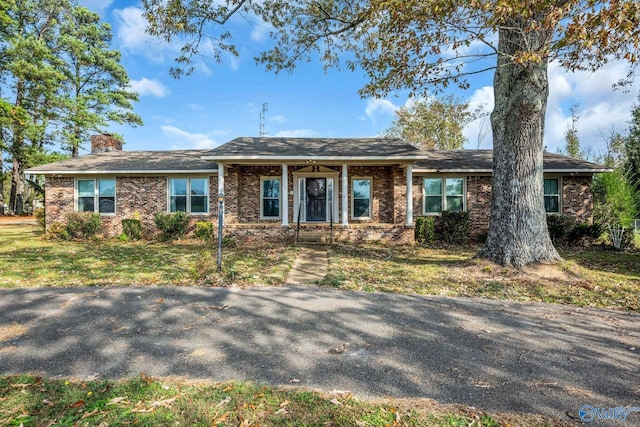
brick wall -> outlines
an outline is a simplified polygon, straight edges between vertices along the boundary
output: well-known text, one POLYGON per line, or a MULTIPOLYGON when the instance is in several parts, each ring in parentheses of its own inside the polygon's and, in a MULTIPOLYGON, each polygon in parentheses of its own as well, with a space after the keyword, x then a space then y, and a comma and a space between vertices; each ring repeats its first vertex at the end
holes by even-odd
POLYGON ((119 140, 110 135, 104 134, 102 135, 93 135, 91 138, 91 153, 98 153, 110 151, 121 151, 122 149, 123 143, 119 140))
POLYGON ((575 216, 578 222, 583 222, 592 223, 593 219, 592 213, 593 201, 593 197, 590 186, 592 181, 591 176, 564 176, 562 179, 562 210, 564 215, 570 215, 575 216))
MULTIPOLYGON (((115 215, 101 215, 102 225, 101 233, 110 237, 119 235, 122 231, 121 220, 140 216, 144 231, 149 237, 157 232, 154 222, 154 214, 160 212, 167 212, 167 176, 140 176, 138 177, 116 177, 116 210, 115 215)), ((66 214, 74 211, 74 177, 47 177, 45 194, 46 226, 48 227, 54 222, 66 223, 66 214)), ((213 176, 209 178, 210 213, 206 215, 193 215, 192 220, 192 225, 199 221, 214 221, 217 217, 217 177, 213 176)))
MULTIPOLYGON (((335 224, 333 231, 334 241, 352 241, 356 242, 373 241, 378 241, 390 244, 410 244, 414 242, 414 229, 410 227, 388 225, 360 224, 354 224, 346 228, 335 224)), ((267 223, 261 224, 230 224, 225 226, 224 236, 234 238, 245 243, 255 241, 285 241, 293 243, 297 232, 295 227, 283 227, 277 224, 267 223)), ((319 225, 305 224, 301 229, 305 231, 324 232, 329 238, 329 225, 319 225)))
POLYGON ((468 176, 466 180, 467 190, 467 210, 469 211, 471 223, 471 234, 480 234, 487 231, 489 226, 492 194, 491 182, 492 176, 468 176))
POLYGON ((282 172, 281 166, 238 166, 238 173, 237 206, 238 212, 238 222, 243 223, 272 222, 280 222, 280 220, 260 220, 260 181, 262 176, 268 176, 276 178, 282 178, 282 172))
MULTIPOLYGON (((394 223, 394 181, 394 166, 350 166, 348 171, 349 181, 348 219, 350 223, 394 223), (351 179, 356 177, 371 177, 373 181, 372 197, 373 195, 373 220, 357 220, 351 219, 351 179)), ((228 168, 227 175, 225 179, 225 191, 228 199, 225 222, 229 224, 260 223, 279 223, 281 220, 260 220, 260 178, 266 176, 281 178, 282 174, 281 166, 277 165, 270 166, 233 166, 228 168)), ((292 225, 298 219, 294 217, 294 180, 293 173, 308 166, 305 165, 288 167, 288 183, 289 195, 288 199, 289 221, 292 225)), ((334 183, 334 189, 338 203, 338 217, 333 220, 337 223, 341 222, 342 181, 339 174, 337 179, 334 183)), ((327 168, 341 173, 341 167, 332 166, 327 168)))
POLYGON ((394 195, 393 186, 394 182, 393 175, 393 169, 389 166, 349 166, 348 171, 349 181, 348 186, 349 190, 349 205, 348 209, 349 215, 348 219, 350 223, 378 223, 393 224, 395 215, 393 199, 394 195), (352 179, 360 177, 368 177, 372 179, 373 186, 372 191, 372 219, 368 220, 359 220, 351 218, 352 213, 351 211, 352 179))
POLYGON ((394 166, 392 171, 393 177, 394 210, 394 224, 402 224, 406 223, 406 172, 398 166, 394 166))
POLYGON ((47 229, 55 222, 65 222, 65 218, 66 214, 74 211, 74 179, 69 177, 47 177, 45 187, 45 208, 46 216, 45 221, 47 229))
MULTIPOLYGON (((373 220, 365 221, 348 220, 354 226, 346 229, 336 226, 336 238, 344 240, 356 240, 379 239, 385 241, 397 238, 403 241, 413 241, 413 234, 408 231, 400 231, 406 220, 406 197, 405 170, 397 166, 350 166, 349 171, 349 192, 351 192, 351 177, 373 177, 373 220), (373 226, 377 224, 393 224, 401 226, 390 229, 373 226)), ((230 227, 239 238, 273 238, 292 239, 295 234, 295 219, 293 213, 293 195, 289 194, 289 217, 291 228, 273 226, 280 223, 274 220, 260 221, 260 176, 281 177, 281 166, 234 166, 227 169, 225 180, 226 205, 225 224, 230 225, 252 224, 251 227, 230 227)), ((102 215, 103 233, 107 236, 118 236, 121 232, 121 220, 139 215, 145 231, 150 235, 155 234, 154 213, 167 211, 167 176, 162 176, 116 177, 116 215, 102 215)), ((474 235, 488 230, 491 202, 491 176, 466 176, 466 202, 471 218, 471 228, 474 235)), ((592 195, 590 190, 591 176, 564 176, 562 180, 562 199, 563 213, 575 216, 579 222, 592 222, 592 195)), ((66 214, 74 211, 74 177, 47 177, 45 200, 47 228, 54 222, 65 222, 66 214)), ((210 214, 193 216, 192 224, 198 221, 212 221, 217 226, 217 175, 209 176, 210 214)), ((413 181, 414 217, 422 215, 422 177, 415 175, 413 181)), ((289 192, 294 191, 293 172, 305 166, 289 167, 289 192)), ((341 203, 341 181, 340 176, 335 184, 338 203, 341 203)), ((340 171, 340 167, 332 167, 333 170, 340 171)), ((335 222, 340 224, 340 217, 335 222)), ((349 216, 351 208, 349 199, 349 216)))
MULTIPOLYGON (((482 176, 466 176, 466 207, 470 214, 471 224, 471 235, 480 234, 488 230, 490 217, 492 191, 491 184, 491 176, 486 175, 482 176)), ((574 216, 580 222, 592 222, 592 214, 593 198, 590 187, 591 181, 591 176, 563 176, 562 181, 562 200, 563 214, 574 216)), ((414 177, 414 216, 422 216, 422 200, 423 196, 422 189, 422 176, 414 177)))

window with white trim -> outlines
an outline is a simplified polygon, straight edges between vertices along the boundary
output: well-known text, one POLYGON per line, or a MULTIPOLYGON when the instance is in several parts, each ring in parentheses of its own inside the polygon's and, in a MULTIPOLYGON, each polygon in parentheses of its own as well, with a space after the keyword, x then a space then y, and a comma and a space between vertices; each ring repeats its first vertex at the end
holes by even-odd
POLYGON ((364 178, 358 177, 351 180, 352 187, 351 207, 352 219, 372 219, 372 214, 371 204, 372 198, 372 178, 364 178))
POLYGON ((209 180, 206 176, 201 178, 169 178, 169 212, 186 212, 194 214, 207 214, 209 211, 209 180))
POLYGON ((115 214, 116 180, 114 178, 97 179, 78 179, 76 184, 77 198, 77 211, 82 212, 97 212, 103 214, 115 214))
POLYGON ((551 179, 544 179, 544 201, 545 211, 548 213, 559 213, 560 209, 560 196, 559 192, 560 184, 558 178, 553 178, 551 179))
POLYGON ((273 177, 261 177, 261 191, 260 195, 261 209, 260 216, 264 219, 280 219, 280 206, 281 184, 281 179, 273 177))
POLYGON ((424 177, 423 182, 423 210, 424 214, 437 214, 444 210, 453 211, 462 211, 465 209, 464 178, 459 177, 443 178, 424 177))

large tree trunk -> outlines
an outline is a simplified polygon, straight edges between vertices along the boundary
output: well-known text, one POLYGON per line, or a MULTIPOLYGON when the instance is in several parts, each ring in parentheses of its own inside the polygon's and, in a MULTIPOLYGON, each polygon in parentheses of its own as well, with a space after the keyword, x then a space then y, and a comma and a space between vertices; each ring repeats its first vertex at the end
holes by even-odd
POLYGON ((512 62, 509 56, 523 50, 525 46, 535 46, 544 43, 543 34, 530 32, 524 36, 522 30, 512 28, 500 28, 498 64, 494 79, 495 108, 491 116, 493 135, 493 154, 492 203, 488 238, 478 256, 503 265, 523 266, 535 262, 551 262, 560 258, 549 237, 544 207, 543 188, 543 143, 544 121, 548 92, 547 59, 535 64, 518 65, 512 62))
POLYGON ((10 198, 9 211, 14 214, 21 215, 24 211, 24 190, 25 186, 24 183, 25 179, 24 174, 24 167, 20 162, 14 159, 13 164, 11 184, 10 198))
POLYGON ((3 153, 0 149, 0 215, 6 215, 7 213, 4 208, 5 201, 4 194, 4 162, 3 153))

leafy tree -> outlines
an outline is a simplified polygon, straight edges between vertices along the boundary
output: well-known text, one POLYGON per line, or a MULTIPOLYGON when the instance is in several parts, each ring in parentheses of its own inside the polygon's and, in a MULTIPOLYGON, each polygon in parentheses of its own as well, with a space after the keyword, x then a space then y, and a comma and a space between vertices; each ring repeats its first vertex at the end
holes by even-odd
POLYGON ((49 121, 52 117, 53 96, 62 77, 57 69, 57 59, 53 53, 52 48, 57 37, 56 28, 62 13, 67 4, 65 0, 24 0, 19 3, 9 2, 3 4, 2 19, 5 24, 2 33, 3 37, 0 47, 0 55, 3 59, 0 69, 0 77, 2 85, 2 100, 0 122, 3 147, 9 155, 12 169, 9 202, 9 211, 19 214, 23 211, 25 185, 24 172, 31 146, 42 148, 49 121))
MULTIPOLYGON (((625 141, 625 150, 626 158, 624 166, 625 173, 632 187, 635 191, 637 203, 636 208, 636 212, 640 215, 640 103, 633 106, 632 117, 628 135, 625 141)), ((638 99, 640 102, 640 94, 638 99)))
POLYGON ((131 102, 137 100, 137 95, 128 90, 129 79, 123 67, 119 64, 120 53, 109 49, 111 39, 110 26, 100 23, 98 15, 73 5, 72 0, 2 0, 0 4, 0 112, 0 149, 7 153, 11 168, 9 211, 18 214, 22 213, 26 185, 24 170, 48 159, 46 155, 47 144, 58 141, 68 146, 72 154, 77 155, 80 143, 88 138, 89 131, 101 131, 109 122, 141 125, 141 118, 132 112, 131 102))
POLYGON ((547 70, 552 59, 568 70, 596 70, 608 61, 624 59, 635 65, 640 48, 640 4, 635 0, 598 1, 594 0, 464 0, 460 1, 426 0, 229 0, 218 2, 195 0, 143 0, 150 33, 170 40, 177 35, 183 35, 194 41, 184 45, 175 75, 188 68, 191 56, 198 52, 199 42, 205 36, 218 42, 206 44, 219 59, 224 52, 237 54, 227 23, 234 14, 254 14, 272 25, 275 45, 257 58, 271 71, 293 70, 298 61, 318 56, 330 67, 344 62, 349 69, 361 68, 370 79, 359 92, 364 96, 384 96, 395 90, 406 90, 412 95, 426 96, 433 88, 456 84, 463 88, 469 87, 466 77, 493 69, 495 107, 491 116, 494 152, 493 191, 490 226, 487 240, 479 255, 501 264, 521 266, 535 261, 551 261, 560 258, 548 235, 543 203, 542 142, 549 86, 547 70), (492 64, 485 61, 490 57, 496 58, 492 64))
POLYGON ((565 133, 566 147, 566 154, 571 157, 575 158, 580 159, 584 158, 584 154, 581 150, 577 127, 580 116, 579 115, 579 104, 575 104, 570 108, 571 116, 571 124, 567 129, 565 133))
POLYGON ((100 16, 83 7, 75 7, 66 14, 61 30, 60 42, 62 58, 65 62, 64 67, 65 80, 60 89, 63 101, 61 108, 61 119, 64 124, 62 132, 62 141, 69 149, 73 157, 77 157, 82 143, 88 141, 91 133, 105 133, 107 125, 111 122, 122 124, 142 125, 142 119, 132 112, 132 101, 138 101, 138 95, 128 90, 129 78, 125 69, 120 63, 121 55, 119 51, 109 49, 112 37, 110 25, 100 22, 100 16))
POLYGON ((477 117, 477 113, 469 111, 469 103, 461 102, 452 96, 448 96, 442 99, 430 98, 426 100, 419 100, 399 109, 396 113, 396 118, 389 129, 384 133, 388 136, 402 138, 424 149, 458 149, 463 147, 467 140, 462 131, 465 126, 477 117))
POLYGON ((593 182, 592 189, 594 196, 594 223, 599 225, 603 229, 608 230, 612 234, 612 227, 623 226, 626 230, 623 235, 622 246, 632 246, 633 236, 633 220, 637 213, 636 207, 637 203, 636 195, 623 170, 619 168, 611 172, 600 174, 595 177, 593 182))
POLYGON ((611 168, 620 168, 625 162, 626 155, 625 152, 625 145, 626 137, 624 136, 617 130, 615 125, 612 124, 607 135, 601 132, 601 136, 605 145, 605 152, 597 157, 597 161, 611 168))

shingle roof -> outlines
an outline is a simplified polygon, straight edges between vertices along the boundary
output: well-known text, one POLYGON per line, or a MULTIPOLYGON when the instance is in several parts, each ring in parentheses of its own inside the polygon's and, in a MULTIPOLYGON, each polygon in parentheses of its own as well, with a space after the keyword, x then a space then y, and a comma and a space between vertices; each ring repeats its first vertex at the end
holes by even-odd
MULTIPOLYGON (((493 154, 492 150, 427 150, 428 157, 415 163, 413 168, 417 171, 424 170, 442 172, 463 172, 467 171, 484 172, 492 172, 493 154)), ((544 162, 544 171, 549 172, 604 172, 609 170, 605 166, 561 155, 545 152, 543 160, 544 162)))
POLYGON ((233 159, 300 158, 370 158, 387 158, 394 159, 398 158, 415 159, 424 154, 415 147, 403 140, 392 138, 288 138, 266 137, 239 137, 227 143, 208 152, 206 158, 229 160, 233 159))
POLYGON ((210 150, 169 150, 167 151, 114 151, 91 154, 31 168, 25 172, 33 174, 53 174, 76 173, 86 174, 91 173, 140 173, 167 172, 178 173, 183 172, 188 173, 210 171, 216 171, 218 166, 214 162, 202 160, 201 156, 210 150))
MULTIPOLYGON (((417 160, 414 164, 414 171, 453 172, 492 172, 492 150, 434 150, 422 151, 399 139, 367 138, 237 138, 232 141, 213 150, 122 151, 114 151, 92 154, 35 167, 25 171, 32 174, 123 174, 212 172, 217 170, 217 163, 201 158, 254 158, 259 159, 300 157, 315 158, 371 158, 372 163, 378 159, 394 159, 417 160)), ((544 152, 544 170, 548 172, 580 172, 591 173, 609 171, 601 165, 560 155, 544 152)))

